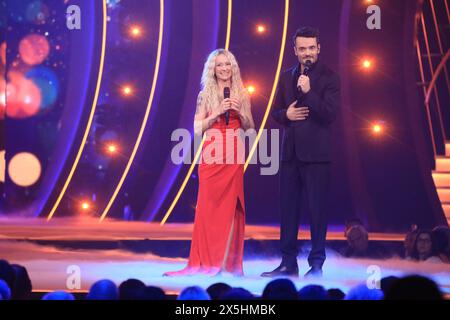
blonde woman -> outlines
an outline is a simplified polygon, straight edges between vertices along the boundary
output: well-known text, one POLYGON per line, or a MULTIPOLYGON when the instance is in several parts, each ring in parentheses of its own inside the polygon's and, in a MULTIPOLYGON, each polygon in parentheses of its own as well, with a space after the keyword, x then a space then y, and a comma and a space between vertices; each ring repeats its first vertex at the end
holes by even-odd
POLYGON ((243 275, 243 252, 244 242, 245 208, 243 184, 243 162, 237 160, 243 142, 237 137, 232 135, 238 130, 254 129, 254 122, 251 112, 250 99, 243 85, 238 64, 233 54, 229 50, 217 49, 210 54, 205 64, 202 77, 202 90, 198 95, 196 112, 194 122, 195 134, 205 134, 205 140, 202 151, 202 157, 198 168, 199 186, 192 241, 188 265, 182 271, 166 272, 165 276, 204 274, 213 276, 223 272, 238 275, 243 275), (224 89, 229 87, 230 97, 224 99, 224 89))

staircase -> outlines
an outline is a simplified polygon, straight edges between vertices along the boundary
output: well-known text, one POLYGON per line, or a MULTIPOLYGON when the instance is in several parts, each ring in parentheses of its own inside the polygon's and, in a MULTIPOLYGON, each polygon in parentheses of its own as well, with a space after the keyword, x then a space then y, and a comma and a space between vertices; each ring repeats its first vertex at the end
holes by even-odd
POLYGON ((436 156, 436 170, 434 170, 432 174, 435 185, 444 211, 448 222, 450 225, 450 141, 447 141, 445 147, 445 156, 436 156))
POLYGON ((435 168, 432 172, 435 187, 448 223, 450 224, 450 140, 449 123, 448 114, 443 110, 448 110, 449 106, 447 98, 450 86, 450 70, 448 66, 450 59, 450 20, 450 0, 422 0, 415 15, 416 23, 415 29, 416 33, 415 45, 417 52, 417 59, 420 72, 420 80, 419 85, 423 94, 425 108, 428 112, 428 122, 435 161, 435 168), (445 145, 445 154, 443 149, 445 145))

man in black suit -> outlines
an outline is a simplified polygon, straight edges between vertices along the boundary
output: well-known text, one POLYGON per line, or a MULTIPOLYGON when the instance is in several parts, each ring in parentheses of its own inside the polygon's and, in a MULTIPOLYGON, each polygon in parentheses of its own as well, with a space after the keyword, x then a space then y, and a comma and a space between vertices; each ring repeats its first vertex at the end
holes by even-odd
POLYGON ((318 30, 308 27, 304 27, 297 30, 293 38, 294 44, 294 50, 299 62, 295 67, 281 74, 272 111, 272 116, 276 121, 284 126, 284 132, 282 144, 280 178, 281 212, 280 239, 282 255, 282 261, 279 267, 270 272, 264 272, 261 276, 269 277, 276 276, 298 276, 297 256, 298 254, 297 239, 299 224, 299 205, 302 192, 305 192, 310 214, 310 224, 312 248, 308 258, 310 268, 305 276, 322 276, 322 266, 325 260, 325 244, 327 228, 327 210, 326 206, 330 176, 330 149, 331 124, 335 120, 340 102, 339 76, 319 60, 320 46, 318 30))

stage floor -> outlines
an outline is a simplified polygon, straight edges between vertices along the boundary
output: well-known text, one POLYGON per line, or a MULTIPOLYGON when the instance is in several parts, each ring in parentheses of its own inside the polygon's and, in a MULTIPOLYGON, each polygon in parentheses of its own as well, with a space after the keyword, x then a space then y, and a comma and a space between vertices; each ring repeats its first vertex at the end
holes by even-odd
MULTIPOLYGON (((184 224, 168 223, 162 226, 158 223, 117 221, 115 220, 105 220, 100 224, 97 219, 86 217, 80 217, 78 218, 54 218, 48 222, 42 218, 37 219, 23 218, 0 218, 0 239, 17 240, 27 239, 31 240, 96 241, 141 240, 149 239, 154 240, 190 240, 192 233, 193 223, 188 223, 184 224)), ((264 240, 275 240, 279 239, 279 226, 274 226, 246 225, 245 239, 264 240)), ((370 233, 369 238, 373 241, 403 241, 405 235, 393 233, 370 233)), ((334 230, 330 226, 327 236, 327 240, 345 240, 344 235, 342 230, 334 230)), ((304 228, 300 228, 299 239, 304 240, 310 239, 310 232, 304 228)))
MULTIPOLYGON (((161 276, 164 272, 183 268, 186 263, 186 258, 172 258, 161 254, 132 252, 121 248, 109 250, 82 248, 76 249, 52 245, 51 241, 70 243, 80 241, 89 242, 123 240, 189 240, 192 226, 170 224, 163 226, 151 223, 106 221, 101 224, 91 221, 79 219, 55 219, 48 223, 43 220, 15 219, 0 219, 0 258, 25 266, 30 274, 34 291, 67 290, 67 283, 72 265, 80 268, 81 286, 78 290, 68 290, 86 292, 96 280, 108 278, 119 284, 126 279, 133 278, 140 279, 147 284, 162 287, 168 294, 177 294, 186 286, 199 285, 205 288, 215 282, 226 282, 232 286, 243 287, 258 295, 262 293, 264 287, 271 279, 259 277, 260 273, 275 268, 279 262, 278 257, 262 252, 253 252, 245 255, 244 264, 245 276, 237 278, 225 276, 209 277, 203 276, 170 278, 161 276)), ((371 275, 369 266, 378 266, 381 278, 391 275, 400 276, 415 273, 419 273, 432 278, 440 285, 446 295, 450 295, 450 282, 449 265, 441 263, 406 261, 398 258, 385 260, 343 258, 333 250, 328 249, 323 279, 311 281, 302 278, 293 279, 298 289, 309 283, 321 284, 326 288, 339 288, 345 292, 355 285, 366 282, 371 275)), ((246 239, 273 240, 278 239, 278 227, 254 226, 247 226, 246 239)), ((389 235, 380 234, 371 236, 380 240, 399 241, 403 240, 403 235, 389 235)), ((302 275, 307 269, 305 256, 300 256, 298 261, 302 275)), ((333 240, 343 239, 342 232, 330 232, 328 239, 333 240)), ((165 241, 158 241, 158 245, 163 246, 157 252, 164 252, 165 241)), ((308 233, 301 233, 300 238, 308 238, 308 233)))

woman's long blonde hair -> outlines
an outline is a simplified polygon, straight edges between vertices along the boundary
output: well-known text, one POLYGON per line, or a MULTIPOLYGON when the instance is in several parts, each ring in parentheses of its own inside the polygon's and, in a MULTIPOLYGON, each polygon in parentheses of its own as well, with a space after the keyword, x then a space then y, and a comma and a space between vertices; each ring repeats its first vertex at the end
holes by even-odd
POLYGON ((217 108, 223 98, 223 92, 220 92, 215 74, 215 61, 217 56, 221 54, 225 55, 231 63, 231 80, 230 95, 235 98, 240 99, 242 104, 246 106, 248 102, 248 96, 242 81, 239 67, 236 58, 230 51, 223 49, 217 49, 210 53, 205 63, 201 79, 202 93, 202 98, 209 113, 213 108, 217 108))

